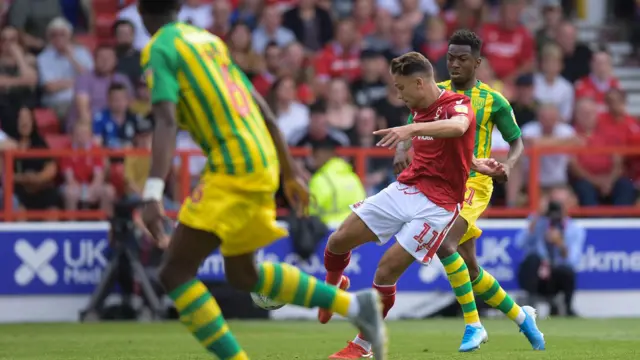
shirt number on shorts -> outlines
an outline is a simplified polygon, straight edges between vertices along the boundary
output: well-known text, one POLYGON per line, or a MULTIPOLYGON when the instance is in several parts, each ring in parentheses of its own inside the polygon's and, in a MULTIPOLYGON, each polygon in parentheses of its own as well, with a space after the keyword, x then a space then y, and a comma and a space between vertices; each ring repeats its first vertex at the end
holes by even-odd
POLYGON ((437 239, 440 234, 435 230, 431 232, 432 236, 429 240, 425 242, 425 238, 429 233, 431 229, 430 225, 424 222, 422 231, 418 234, 413 237, 418 243, 418 245, 415 251, 416 253, 422 250, 431 248, 434 243, 437 239))
POLYGON ((468 188, 468 194, 466 198, 465 197, 464 202, 470 206, 472 205, 474 194, 475 196, 475 189, 471 188, 468 188))

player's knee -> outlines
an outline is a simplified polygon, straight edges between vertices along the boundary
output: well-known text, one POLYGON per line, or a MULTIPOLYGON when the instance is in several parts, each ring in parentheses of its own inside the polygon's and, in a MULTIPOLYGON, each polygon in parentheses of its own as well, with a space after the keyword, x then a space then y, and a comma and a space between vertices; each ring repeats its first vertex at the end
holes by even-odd
POLYGON ((392 266, 392 264, 386 263, 380 263, 375 273, 374 280, 375 285, 392 285, 396 284, 398 280, 402 273, 402 272, 392 266))
POLYGON ((160 282, 164 288, 168 292, 172 291, 193 278, 195 274, 191 274, 182 267, 177 265, 175 262, 163 262, 159 268, 158 277, 160 282))
POLYGON ((330 235, 328 239, 327 245, 327 249, 332 253, 337 254, 341 254, 349 252, 351 249, 348 245, 348 232, 342 227, 340 227, 330 235))
POLYGON ((239 290, 249 292, 253 291, 255 287, 258 282, 258 276, 257 272, 253 271, 254 272, 226 272, 227 281, 228 281, 230 285, 239 290))

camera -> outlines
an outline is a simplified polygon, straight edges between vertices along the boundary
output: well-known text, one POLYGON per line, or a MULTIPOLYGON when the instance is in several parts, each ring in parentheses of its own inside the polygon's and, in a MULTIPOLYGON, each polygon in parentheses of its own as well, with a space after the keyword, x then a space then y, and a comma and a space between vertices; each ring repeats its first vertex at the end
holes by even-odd
POLYGON ((548 206, 546 214, 550 222, 550 227, 554 227, 563 228, 563 222, 564 214, 563 207, 561 203, 555 201, 551 201, 548 206))

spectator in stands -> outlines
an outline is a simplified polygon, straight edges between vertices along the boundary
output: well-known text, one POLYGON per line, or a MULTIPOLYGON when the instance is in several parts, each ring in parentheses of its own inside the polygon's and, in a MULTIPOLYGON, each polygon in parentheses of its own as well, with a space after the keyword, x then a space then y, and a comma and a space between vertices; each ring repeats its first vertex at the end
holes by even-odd
POLYGON ((317 5, 317 0, 300 0, 296 6, 285 13, 283 17, 283 25, 292 31, 296 36, 298 41, 307 49, 311 51, 317 51, 321 49, 330 41, 334 38, 334 28, 330 13, 326 10, 317 5))
POLYGON ((42 103, 55 111, 59 119, 65 119, 73 102, 75 78, 92 70, 94 66, 92 56, 86 48, 72 43, 71 38, 73 30, 70 23, 62 18, 56 18, 49 25, 47 32, 48 44, 37 59, 39 75, 44 92, 42 103))
MULTIPOLYGON (((115 190, 113 186, 105 183, 105 170, 104 158, 100 156, 77 155, 79 156, 66 157, 61 160, 61 170, 64 176, 64 185, 62 191, 66 210, 71 211, 77 210, 80 205, 84 205, 93 206, 98 205, 108 216, 112 215, 115 198, 115 190)), ((74 151, 90 150, 98 148, 94 143, 92 137, 92 131, 90 123, 84 122, 77 122, 73 128, 72 147, 74 151)))
POLYGON ((590 65, 593 55, 591 49, 586 45, 577 41, 577 31, 574 25, 569 22, 563 22, 558 29, 556 40, 563 52, 564 58, 564 64, 562 76, 572 83, 588 75, 590 71, 590 65))
POLYGON ((376 52, 372 50, 364 50, 361 54, 361 63, 362 77, 351 84, 351 93, 355 101, 358 106, 370 106, 374 103, 386 97, 387 93, 387 85, 384 80, 385 71, 387 71, 385 58, 380 52, 376 52))
POLYGON ((270 92, 270 99, 271 107, 274 111, 277 118, 278 126, 288 143, 292 142, 292 137, 297 133, 305 129, 309 126, 309 111, 306 106, 297 101, 296 96, 296 87, 295 80, 290 76, 285 76, 275 81, 270 92))
MULTIPOLYGON (((207 158, 201 155, 199 156, 189 156, 189 162, 188 162, 190 178, 190 187, 192 190, 196 186, 200 179, 202 172, 207 164, 207 158)), ((201 151, 200 147, 193 139, 187 131, 179 131, 176 140, 176 149, 179 151, 201 151)), ((182 158, 181 156, 176 156, 174 160, 174 174, 181 174, 182 158)), ((142 187, 137 188, 136 193, 141 193, 142 187)), ((178 180, 180 180, 181 176, 178 176, 178 180)), ((144 186, 144 182, 140 184, 144 186)))
MULTIPOLYGON (((439 0, 376 0, 378 7, 390 13, 395 17, 401 16, 404 14, 422 13, 435 16, 439 13, 439 0)), ((416 26, 420 21, 415 22, 416 26)), ((416 18, 420 16, 415 15, 416 18)))
MULTIPOLYGON (((550 104, 542 104, 538 110, 537 121, 531 122, 525 125, 522 129, 522 135, 526 146, 552 147, 579 145, 583 144, 582 139, 577 137, 573 128, 562 120, 559 110, 556 105, 550 104)), ((568 168, 569 156, 564 154, 541 155, 539 169, 539 184, 544 189, 549 189, 559 187, 565 187, 568 183, 567 172, 568 168)), ((525 168, 525 172, 528 173, 528 161, 523 161, 525 168)))
POLYGON ((179 21, 181 21, 203 29, 207 29, 211 27, 213 23, 212 6, 210 3, 206 3, 202 0, 183 0, 178 17, 179 21))
POLYGON ((593 99, 598 106, 598 112, 602 113, 606 111, 605 95, 611 89, 620 87, 618 79, 613 74, 613 70, 611 56, 605 51, 599 51, 593 55, 590 65, 590 74, 577 81, 575 85, 575 98, 579 99, 587 97, 593 99))
POLYGON ((443 17, 447 26, 447 36, 451 36, 456 30, 463 28, 471 29, 475 31, 481 25, 482 25, 487 16, 486 16, 488 5, 482 0, 459 0, 461 1, 456 1, 454 6, 444 12, 443 17))
POLYGON ((238 5, 233 11, 231 17, 231 24, 244 23, 248 25, 250 29, 254 29, 257 25, 258 20, 258 16, 260 13, 262 5, 262 0, 241 0, 238 5))
POLYGON ((427 20, 427 25, 423 28, 425 29, 424 40, 420 47, 421 53, 425 55, 429 59, 432 64, 436 64, 442 61, 446 56, 448 49, 447 31, 446 24, 440 17, 432 17, 427 20))
POLYGON ((277 5, 269 5, 264 8, 262 13, 260 25, 253 31, 252 45, 255 52, 262 55, 268 43, 275 42, 278 46, 283 47, 296 40, 295 36, 292 31, 282 26, 282 15, 280 7, 277 5))
MULTIPOLYGON (((55 179, 57 172, 56 162, 52 159, 43 157, 41 158, 16 158, 14 162, 14 178, 15 186, 14 191, 21 205, 21 209, 34 210, 43 210, 59 208, 60 202, 59 194, 55 184, 55 179)), ((19 150, 40 149, 40 150, 48 148, 47 144, 39 133, 36 126, 34 114, 31 109, 24 107, 19 111, 18 124, 18 129, 17 146, 19 150)))
MULTIPOLYGON (((632 181, 624 176, 623 156, 617 154, 586 153, 588 154, 579 154, 571 158, 570 168, 573 179, 573 186, 581 206, 596 206, 601 204, 603 200, 609 200, 614 205, 633 205, 635 201, 635 191, 632 181)), ((621 145, 619 144, 615 133, 604 131, 598 127, 598 117, 595 103, 592 99, 585 98, 578 101, 576 108, 575 126, 576 132, 584 138, 587 147, 592 148, 621 145)))
POLYGON ((100 112, 97 112, 93 119, 93 133, 98 143, 107 148, 114 149, 119 149, 131 147, 138 123, 143 120, 129 111, 130 98, 128 89, 122 83, 114 83, 110 85, 108 92, 108 102, 107 107, 100 112))
POLYGON ((534 94, 533 77, 531 74, 525 74, 517 78, 515 85, 515 94, 512 102, 512 106, 517 123, 521 128, 530 122, 534 121, 536 117, 537 105, 534 94))
POLYGON ((431 6, 427 9, 422 9, 420 6, 419 0, 401 0, 401 12, 397 16, 397 18, 401 19, 407 23, 410 28, 414 29, 420 27, 424 23, 425 17, 428 13, 433 13, 433 15, 437 15, 439 11, 439 7, 433 0, 429 0, 431 6))
POLYGON ((356 112, 357 108, 354 104, 346 81, 341 78, 334 78, 329 85, 329 92, 327 98, 327 113, 330 126, 346 133, 351 134, 354 129, 356 112))
POLYGON ((225 39, 229 33, 231 29, 231 17, 232 7, 231 3, 227 0, 218 0, 213 3, 213 25, 207 29, 211 32, 211 33, 218 36, 223 39, 225 39))
MULTIPOLYGON (((2 152, 6 150, 14 150, 18 148, 18 145, 16 141, 1 130, 0 131, 0 155, 2 155, 2 152)), ((0 210, 4 210, 4 190, 2 186, 2 182, 0 182, 0 210)), ((14 204, 13 209, 17 209, 19 207, 18 202, 14 194, 13 202, 14 204)), ((2 169, 4 165, 3 161, 0 159, 0 174, 2 174, 2 169)))
POLYGON ((0 123, 3 130, 11 136, 17 136, 17 119, 19 109, 24 105, 31 106, 35 101, 35 95, 34 91, 38 81, 38 75, 35 66, 35 59, 31 54, 27 54, 19 41, 19 33, 16 28, 10 27, 6 27, 0 33, 0 123))
POLYGON ((617 145, 633 145, 633 140, 640 132, 640 124, 636 118, 628 114, 626 107, 627 100, 625 92, 618 88, 613 88, 608 91, 605 98, 607 109, 608 110, 600 115, 598 121, 599 129, 613 137, 617 145))
POLYGON ((323 223, 336 226, 342 223, 351 213, 350 205, 365 199, 366 195, 362 182, 349 163, 336 154, 336 148, 338 144, 330 140, 314 143, 312 150, 312 155, 316 170, 309 182, 310 195, 314 199, 313 204, 310 208, 310 214, 320 217, 323 223))
POLYGON ((64 20, 59 0, 20 0, 18 1, 13 1, 9 10, 8 19, 8 23, 19 30, 21 35, 22 41, 26 48, 31 52, 38 53, 45 48, 49 24, 55 19, 60 18, 64 20))
MULTIPOLYGON (((390 180, 393 176, 392 170, 393 166, 392 159, 388 158, 374 157, 367 158, 367 172, 365 182, 365 187, 368 194, 375 194, 389 184, 390 180)), ((377 128, 377 116, 374 110, 369 107, 364 107, 359 109, 356 118, 356 129, 354 138, 352 140, 352 145, 362 148, 375 148, 379 138, 374 137, 373 133, 377 128)))
POLYGON ((355 22, 358 32, 360 36, 365 37, 375 32, 376 25, 374 20, 374 16, 375 6, 372 0, 356 0, 354 5, 353 10, 352 16, 355 22))
POLYGON ((360 55, 361 49, 359 45, 354 21, 351 19, 342 19, 336 25, 336 39, 327 45, 317 56, 315 63, 315 69, 316 79, 323 87, 330 79, 340 77, 346 79, 350 82, 354 81, 359 78, 361 73, 360 64, 360 55))
POLYGON ((115 72, 117 61, 115 49, 106 45, 102 45, 95 50, 95 69, 85 73, 76 78, 74 89, 74 106, 71 108, 67 124, 69 129, 72 129, 76 121, 80 121, 90 123, 94 115, 102 110, 107 106, 109 89, 112 84, 122 84, 127 90, 127 96, 133 99, 135 92, 127 76, 115 72))
POLYGON ((563 121, 568 122, 572 121, 574 101, 574 90, 572 84, 561 76, 563 61, 561 49, 553 43, 549 43, 543 47, 541 55, 541 64, 540 71, 534 75, 534 96, 536 100, 541 103, 551 103, 556 105, 560 112, 563 121))
POLYGON ((500 21, 496 23, 484 25, 480 32, 484 42, 483 51, 485 56, 490 62, 498 78, 509 84, 513 84, 519 75, 532 72, 535 60, 535 44, 533 38, 525 27, 520 24, 520 15, 522 8, 519 0, 504 0, 501 5, 500 10, 500 21))
POLYGON ((379 123, 378 128, 384 128, 400 126, 405 124, 410 112, 403 100, 398 98, 397 90, 393 84, 388 84, 386 97, 374 103, 373 107, 376 111, 379 117, 379 123))
POLYGON ((308 127, 297 132, 291 136, 291 142, 288 144, 298 147, 310 147, 314 143, 330 139, 335 142, 344 147, 349 146, 350 142, 348 137, 345 133, 334 128, 330 127, 328 117, 326 104, 321 101, 317 101, 309 107, 310 115, 310 119, 308 127))
POLYGON ((513 87, 506 84, 496 77, 492 67, 488 60, 484 59, 480 64, 476 72, 478 80, 483 82, 502 94, 502 95, 508 99, 512 98, 513 91, 513 87))
POLYGON ((113 25, 117 60, 116 72, 126 75, 128 77, 131 84, 137 84, 141 78, 142 74, 142 71, 140 59, 140 52, 134 48, 135 30, 134 24, 127 20, 119 20, 113 25))
POLYGON ((235 63, 250 77, 251 77, 260 72, 263 64, 263 61, 260 55, 253 50, 252 43, 252 36, 249 28, 246 24, 240 23, 236 23, 231 29, 229 33, 227 45, 235 63))
POLYGON ((315 100, 315 95, 310 85, 311 81, 311 74, 309 67, 305 66, 306 62, 305 51, 304 47, 298 42, 291 43, 283 49, 283 58, 281 61, 281 69, 283 74, 287 74, 293 76, 297 84, 297 96, 300 101, 306 104, 312 104, 315 100))
POLYGON ((276 43, 272 42, 267 45, 264 54, 264 69, 257 75, 252 78, 252 82, 256 91, 264 97, 269 97, 269 91, 274 83, 282 72, 284 65, 282 62, 283 51, 276 43))
POLYGON ((576 283, 576 271, 580 263, 584 248, 586 236, 585 230, 566 214, 567 194, 561 191, 554 191, 551 195, 551 200, 543 211, 531 217, 527 228, 520 231, 516 237, 516 244, 525 251, 526 256, 519 269, 518 278, 520 286, 532 297, 541 296, 551 305, 551 315, 558 315, 558 308, 552 299, 558 294, 562 292, 564 296, 564 303, 567 316, 576 316, 573 307, 573 299, 576 283))
POLYGON ((390 42, 393 22, 393 18, 390 13, 382 9, 378 8, 376 11, 375 22, 375 28, 373 32, 364 38, 363 47, 374 51, 381 52, 389 48, 391 43, 390 42))
POLYGON ((141 51, 150 40, 150 36, 143 23, 140 15, 138 11, 137 4, 134 2, 123 9, 119 12, 117 16, 119 20, 126 20, 130 22, 134 25, 135 32, 133 45, 136 50, 141 51))
POLYGON ((542 4, 543 23, 539 30, 536 33, 535 37, 538 51, 541 51, 546 44, 555 42, 557 40, 559 29, 562 25, 563 15, 560 0, 544 0, 542 4))
POLYGON ((385 50, 384 54, 388 61, 389 61, 407 52, 413 51, 413 46, 412 42, 413 38, 413 29, 406 22, 401 19, 396 19, 393 23, 391 32, 390 43, 390 47, 385 50))

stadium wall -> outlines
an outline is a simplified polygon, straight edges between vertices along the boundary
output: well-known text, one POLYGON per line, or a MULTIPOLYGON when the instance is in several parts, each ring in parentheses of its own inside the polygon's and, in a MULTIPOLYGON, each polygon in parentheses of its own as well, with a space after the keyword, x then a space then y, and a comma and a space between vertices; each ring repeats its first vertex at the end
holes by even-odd
MULTIPOLYGON (((107 263, 108 243, 107 238, 108 222, 67 222, 63 223, 0 223, 0 255, 0 322, 77 321, 79 313, 87 304, 89 295, 98 282, 107 263)), ((636 306, 640 299, 640 219, 588 219, 579 221, 587 230, 587 242, 579 273, 575 309, 581 315, 587 317, 640 317, 640 309, 636 306)), ((425 317, 450 304, 453 298, 441 264, 435 260, 428 268, 414 264, 399 282, 397 302, 390 314, 390 318, 406 318, 425 317)), ((478 253, 481 264, 492 272, 506 290, 517 291, 517 266, 524 256, 514 245, 515 234, 526 225, 526 220, 491 220, 480 221, 485 233, 478 243, 478 253)), ((370 287, 376 266, 385 248, 371 244, 355 251, 346 273, 351 277, 352 290, 370 287)), ((289 240, 283 239, 258 252, 258 260, 284 261, 295 265, 320 278, 324 277, 322 261, 323 244, 309 262, 303 262, 292 252, 289 240)), ((222 257, 213 253, 200 267, 199 276, 206 281, 219 281, 224 279, 222 257)), ((286 307, 271 314, 274 319, 297 318, 314 318, 316 313, 291 307, 286 307)))

